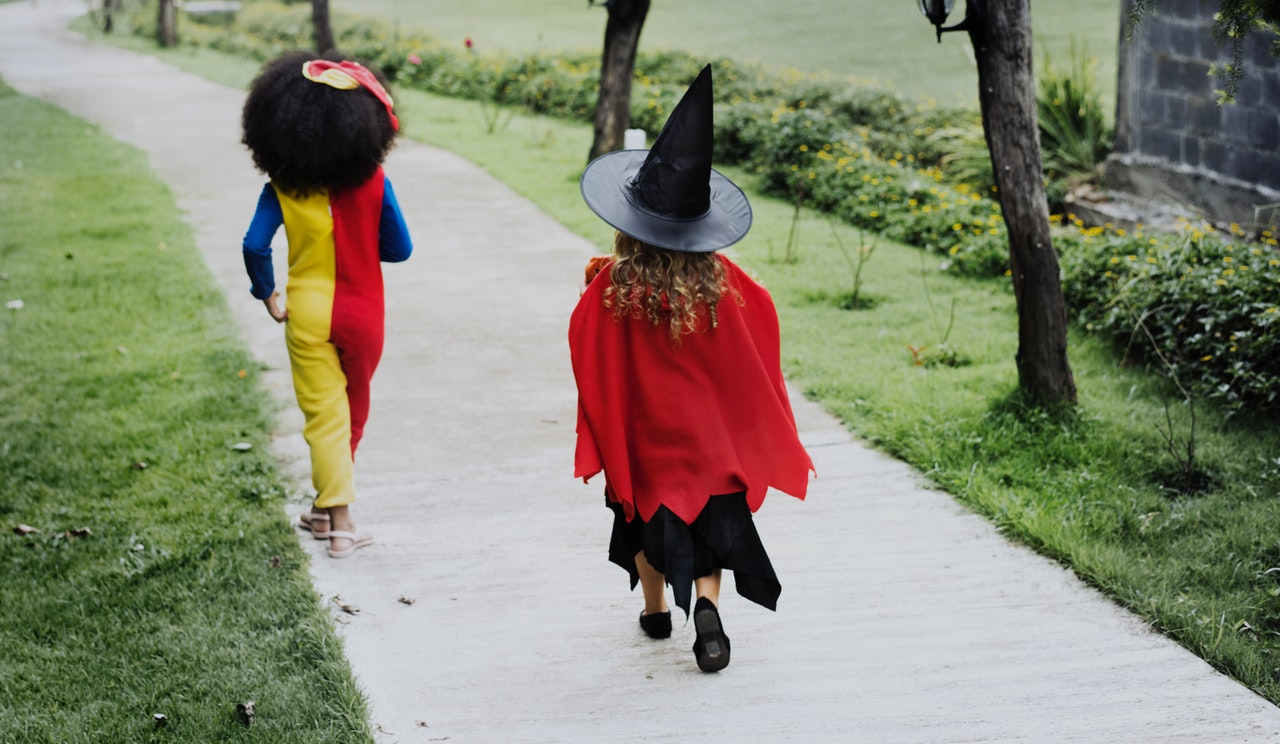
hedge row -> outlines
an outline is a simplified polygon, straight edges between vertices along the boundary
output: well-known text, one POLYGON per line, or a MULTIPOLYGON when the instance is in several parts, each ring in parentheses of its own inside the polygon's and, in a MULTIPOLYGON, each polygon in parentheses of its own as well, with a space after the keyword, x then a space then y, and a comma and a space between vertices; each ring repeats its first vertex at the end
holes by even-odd
MULTIPOLYGON (((946 165, 954 151, 971 146, 981 128, 975 112, 941 108, 846 79, 773 71, 720 59, 712 60, 717 88, 716 162, 754 169, 769 193, 826 212, 895 240, 938 253, 945 271, 988 278, 1008 272, 1008 242, 998 203, 982 190, 949 181, 946 165)), ((1145 236, 1087 228, 1069 215, 1055 231, 1069 307, 1086 329, 1112 335, 1199 394, 1235 406, 1280 407, 1280 322, 1280 258, 1273 233, 1264 234, 1261 244, 1243 244, 1203 226, 1189 226, 1176 236, 1145 236), (1151 333, 1152 343, 1128 344, 1144 328, 1151 333)), ((593 115, 599 74, 598 53, 482 55, 461 42, 449 44, 374 18, 337 15, 333 20, 340 49, 381 69, 394 85, 511 106, 566 119, 589 121, 593 115)), ((183 24, 183 41, 262 61, 311 43, 310 6, 252 1, 230 25, 183 24)), ((704 61, 687 54, 670 52, 638 55, 632 109, 632 125, 656 132, 704 61)), ((138 30, 149 34, 150 14, 144 10, 137 17, 138 30)))

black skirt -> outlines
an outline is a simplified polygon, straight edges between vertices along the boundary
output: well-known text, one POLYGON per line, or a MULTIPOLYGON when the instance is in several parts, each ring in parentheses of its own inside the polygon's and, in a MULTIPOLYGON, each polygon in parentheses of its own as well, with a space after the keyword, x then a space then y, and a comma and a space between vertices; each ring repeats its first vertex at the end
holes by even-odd
POLYGON ((635 557, 641 550, 652 567, 664 575, 666 583, 672 587, 675 603, 689 616, 693 583, 696 578, 712 575, 719 568, 733 571, 736 590, 741 596, 774 611, 781 587, 755 526, 743 492, 711 497, 692 525, 688 525, 662 505, 648 523, 637 517, 627 523, 621 504, 605 500, 615 514, 608 559, 629 572, 633 591, 640 579, 635 563, 635 557))

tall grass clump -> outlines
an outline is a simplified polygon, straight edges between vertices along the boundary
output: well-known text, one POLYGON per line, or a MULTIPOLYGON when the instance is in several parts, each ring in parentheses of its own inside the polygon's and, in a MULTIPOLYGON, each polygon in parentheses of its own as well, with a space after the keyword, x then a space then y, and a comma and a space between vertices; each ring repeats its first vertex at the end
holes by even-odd
POLYGON ((1096 75, 1097 59, 1086 57, 1077 44, 1072 43, 1067 67, 1061 67, 1046 52, 1037 71, 1037 106, 1043 165, 1048 179, 1051 204, 1061 205, 1064 194, 1083 184, 1097 182, 1101 165, 1111 150, 1113 131, 1101 99, 1096 75))

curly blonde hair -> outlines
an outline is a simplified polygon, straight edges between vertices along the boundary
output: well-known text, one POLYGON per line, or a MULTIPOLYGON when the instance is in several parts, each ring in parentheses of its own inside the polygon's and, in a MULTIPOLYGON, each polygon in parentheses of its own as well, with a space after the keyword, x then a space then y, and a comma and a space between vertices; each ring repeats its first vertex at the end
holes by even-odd
POLYGON ((735 288, 726 283, 726 273, 720 257, 714 253, 690 253, 659 248, 619 232, 615 234, 614 249, 615 258, 610 270, 611 286, 605 291, 604 302, 617 318, 630 317, 645 318, 655 326, 667 323, 672 343, 678 344, 682 335, 715 328, 718 324, 716 309, 723 296, 727 293, 740 303, 741 299, 735 288))

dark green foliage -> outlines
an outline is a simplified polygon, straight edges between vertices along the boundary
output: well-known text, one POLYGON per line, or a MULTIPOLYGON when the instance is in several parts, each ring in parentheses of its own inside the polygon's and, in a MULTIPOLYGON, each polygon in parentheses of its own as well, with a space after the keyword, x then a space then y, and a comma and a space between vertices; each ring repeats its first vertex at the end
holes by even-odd
POLYGON ((1161 374, 1174 375, 1198 397, 1213 400, 1233 411, 1252 407, 1271 411, 1280 406, 1280 252, 1270 231, 1263 234, 1261 243, 1245 242, 1188 224, 1179 235, 1102 235, 1058 239, 1063 253, 1064 293, 1076 321, 1086 330, 1107 335, 1121 345, 1133 360, 1151 363, 1161 374))

